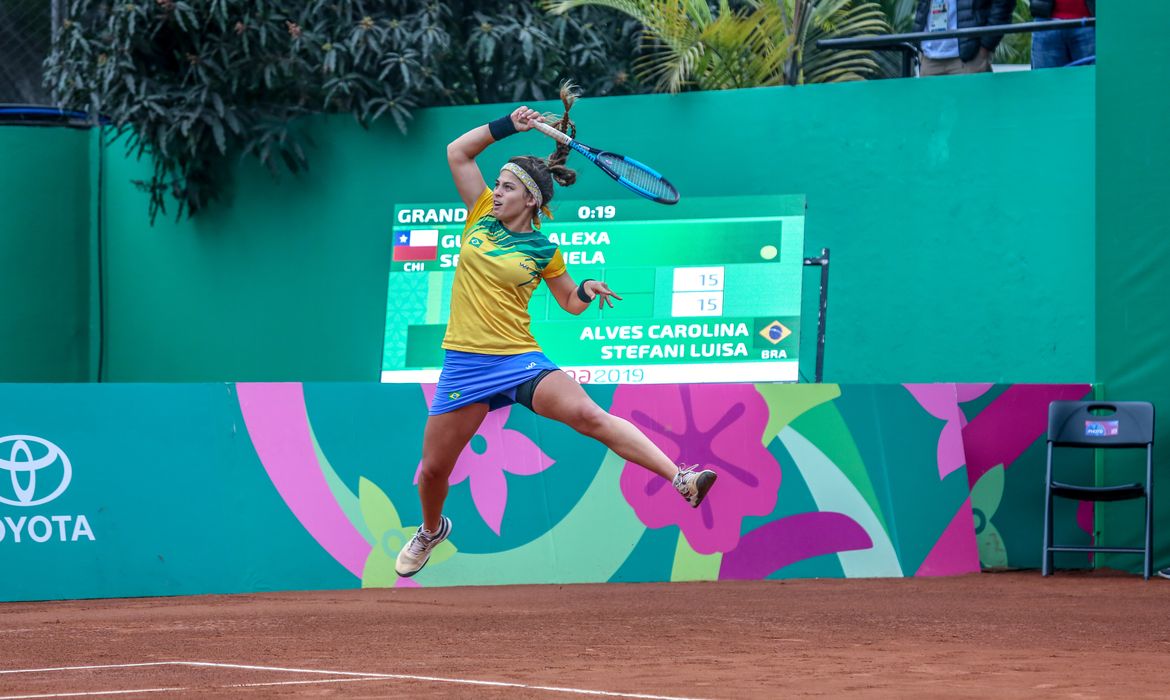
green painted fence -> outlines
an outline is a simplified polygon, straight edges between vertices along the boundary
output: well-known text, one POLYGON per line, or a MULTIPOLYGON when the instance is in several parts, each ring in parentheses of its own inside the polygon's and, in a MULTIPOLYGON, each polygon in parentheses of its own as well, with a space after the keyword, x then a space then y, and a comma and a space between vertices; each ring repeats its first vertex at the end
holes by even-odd
MULTIPOLYGON (((1170 443, 1170 354, 1166 351, 1170 315, 1167 311, 1170 287, 1170 223, 1162 209, 1170 198, 1166 164, 1170 162, 1170 95, 1165 88, 1170 81, 1163 40, 1152 33, 1170 21, 1170 4, 1156 0, 1136 0, 1130 3, 1102 3, 1098 44, 1100 80, 1097 103, 1098 179, 1097 183, 1096 296, 1098 376, 1108 400, 1152 400, 1159 415, 1155 452, 1155 505, 1155 564, 1170 565, 1170 496, 1165 485, 1170 482, 1166 451, 1170 443)), ((1100 505, 1098 529, 1103 543, 1119 546, 1140 546, 1144 519, 1141 501, 1100 505)), ((1144 459, 1113 453, 1102 462, 1101 483, 1119 483, 1144 480, 1144 459)), ((1130 555, 1103 555, 1102 565, 1138 571, 1141 557, 1130 555)))
POLYGON ((93 292, 92 216, 97 178, 96 138, 87 131, 55 128, 0 126, 0 381, 72 382, 96 378, 96 334, 91 326, 97 300, 93 292))
MULTIPOLYGON (((1092 381, 1094 289, 1066 281, 1093 278, 1094 69, 686 94, 582 100, 575 111, 582 139, 629 152, 667 172, 685 195, 807 194, 806 251, 833 250, 825 379, 846 382, 955 381, 1092 381), (1037 163, 1044 163, 1046 178, 1028 178, 1037 163)), ((108 343, 107 376, 111 381, 375 380, 378 376, 394 203, 453 199, 444 153, 445 144, 466 129, 499 115, 507 107, 494 105, 422 110, 404 137, 388 124, 364 131, 346 117, 311 119, 305 125, 316 141, 309 175, 275 181, 251 163, 235 168, 229 197, 192 221, 147 223, 145 195, 129 184, 148 175, 148 167, 109 152, 103 225, 106 238, 108 343)), ((523 134, 491 148, 482 159, 488 171, 516 152, 548 153, 550 142, 536 134, 523 134)), ((562 197, 588 199, 614 196, 620 189, 582 160, 582 180, 562 197)), ((810 325, 816 314, 816 271, 809 269, 804 314, 810 325)), ((803 375, 812 377, 815 333, 808 332, 802 349, 803 375)))
MULTIPOLYGON (((368 383, 241 383, 237 384, 0 384, 0 488, 0 600, 112 597, 392 586, 950 575, 992 567, 1037 567, 1040 555, 1042 449, 1037 451, 1047 400, 1083 397, 1089 386, 895 385, 678 385, 590 387, 590 394, 601 406, 638 424, 673 459, 697 458, 709 462, 721 476, 701 508, 691 509, 666 482, 560 424, 511 407, 491 413, 454 469, 446 512, 456 524, 452 536, 418 577, 403 581, 393 573, 393 558, 420 521, 415 478, 429 386, 368 383)), ((1072 506, 1061 512, 1059 533, 1065 542, 1088 540, 1072 506)))

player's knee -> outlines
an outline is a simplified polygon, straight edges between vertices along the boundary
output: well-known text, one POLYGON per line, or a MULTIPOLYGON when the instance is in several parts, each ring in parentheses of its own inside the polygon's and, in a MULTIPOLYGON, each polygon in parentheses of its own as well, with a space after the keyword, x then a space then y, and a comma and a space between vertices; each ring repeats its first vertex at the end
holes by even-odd
POLYGON ((418 480, 420 484, 425 483, 442 482, 446 481, 454 465, 449 466, 433 460, 424 458, 420 463, 418 475, 418 480))
POLYGON ((587 436, 596 437, 603 433, 611 417, 607 412, 595 404, 591 403, 576 412, 572 425, 579 432, 587 436))

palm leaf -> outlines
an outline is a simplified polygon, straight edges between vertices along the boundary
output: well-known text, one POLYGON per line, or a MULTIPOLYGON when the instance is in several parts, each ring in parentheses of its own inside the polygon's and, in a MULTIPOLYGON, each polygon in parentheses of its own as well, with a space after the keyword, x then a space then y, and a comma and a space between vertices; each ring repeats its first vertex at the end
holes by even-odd
POLYGON ((873 51, 853 50, 822 50, 815 47, 818 40, 833 37, 848 37, 871 36, 889 33, 890 27, 885 15, 877 3, 854 3, 847 0, 835 0, 816 5, 802 42, 806 49, 802 61, 803 78, 805 82, 813 83, 863 79, 879 75, 879 66, 873 51))
POLYGON ((872 51, 819 51, 814 45, 819 38, 885 34, 891 31, 885 12, 878 0, 746 0, 733 9, 728 0, 721 0, 714 9, 704 0, 544 0, 545 9, 559 15, 584 6, 604 7, 626 14, 643 25, 643 53, 634 65, 636 74, 659 91, 674 92, 689 88, 714 89, 865 79, 879 74, 879 64, 872 51))

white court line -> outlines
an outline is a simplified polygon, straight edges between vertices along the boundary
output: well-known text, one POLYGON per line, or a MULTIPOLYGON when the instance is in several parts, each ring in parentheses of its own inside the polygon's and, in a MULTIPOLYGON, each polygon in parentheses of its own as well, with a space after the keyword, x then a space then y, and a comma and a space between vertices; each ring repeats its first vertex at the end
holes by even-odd
POLYGON ((230 668, 252 670, 280 671, 294 673, 304 673, 342 675, 372 679, 376 678, 421 681, 522 689, 596 696, 630 698, 641 700, 702 700, 697 698, 592 690, 551 686, 540 686, 517 683, 401 674, 384 674, 304 669, 204 662, 175 662, 185 665, 230 668))
POLYGON ((360 677, 362 678, 338 678, 311 680, 305 680, 274 682, 254 683, 243 683, 218 686, 221 688, 243 688, 277 686, 338 683, 384 681, 392 679, 360 677))
POLYGON ((162 688, 144 689, 101 691, 27 695, 0 696, 0 700, 24 700, 50 698, 58 698, 105 695, 120 695, 142 693, 148 693, 178 691, 184 691, 189 689, 184 687, 177 687, 173 688, 162 688))
POLYGON ((121 664, 91 665, 28 669, 0 670, 0 674, 36 673, 45 672, 79 670, 89 670, 119 668, 128 668, 167 665, 172 665, 182 662, 165 661, 163 662, 152 662, 121 664))
POLYGON ((175 661, 171 664, 202 667, 225 668, 293 673, 305 673, 323 675, 338 675, 356 677, 383 678, 404 678, 408 677, 392 674, 322 670, 264 666, 209 662, 175 661))
MULTIPOLYGON (((208 662, 177 661, 59 667, 51 668, 5 670, 0 673, 5 674, 159 666, 170 665, 293 673, 347 676, 343 679, 329 679, 334 682, 366 680, 404 680, 519 689, 604 697, 633 698, 639 700, 701 700, 687 697, 593 690, 553 686, 542 686, 508 682, 414 675, 337 671, 208 662)), ((37 695, 3 696, 0 700, 7 700, 124 694, 186 690, 187 688, 147 689, 37 695)), ((321 683, 330 681, 296 681, 218 686, 220 688, 321 683)))
MULTIPOLYGON (((399 677, 380 677, 337 678, 312 680, 253 683, 244 683, 219 686, 219 688, 243 688, 277 686, 359 682, 365 682, 398 680, 399 677)), ((646 698, 666 700, 691 700, 689 699, 680 699, 669 696, 663 696, 613 693, 605 691, 573 690, 568 690, 564 692, 571 692, 633 698, 646 698)), ((514 684, 482 681, 477 683, 544 690, 556 691, 561 689, 545 688, 538 686, 521 686, 514 684)), ((431 680, 443 680, 441 679, 427 679, 431 680)))

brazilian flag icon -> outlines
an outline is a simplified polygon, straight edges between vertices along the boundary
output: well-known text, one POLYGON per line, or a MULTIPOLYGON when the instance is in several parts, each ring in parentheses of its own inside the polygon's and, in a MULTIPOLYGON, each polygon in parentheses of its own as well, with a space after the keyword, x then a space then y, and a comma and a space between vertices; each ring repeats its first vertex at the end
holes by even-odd
POLYGON ((773 320, 762 328, 758 334, 773 345, 777 345, 793 333, 791 330, 777 320, 773 320))

